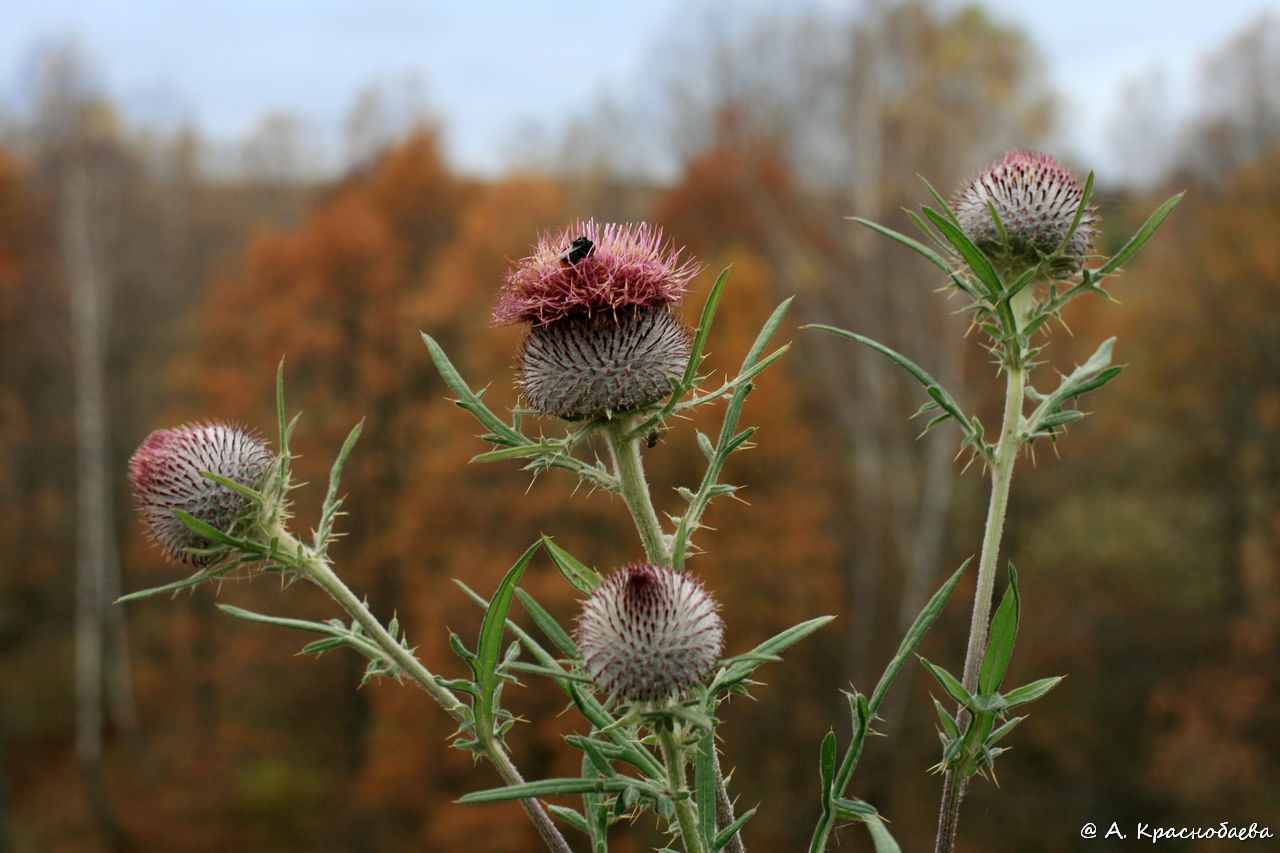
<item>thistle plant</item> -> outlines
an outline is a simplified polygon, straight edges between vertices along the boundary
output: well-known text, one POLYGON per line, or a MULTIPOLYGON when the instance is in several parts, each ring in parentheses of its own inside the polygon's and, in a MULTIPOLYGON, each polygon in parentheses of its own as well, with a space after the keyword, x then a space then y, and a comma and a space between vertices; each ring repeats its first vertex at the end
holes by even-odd
MULTIPOLYGON (((394 617, 384 624, 340 579, 328 554, 341 508, 339 475, 361 432, 353 428, 332 467, 316 530, 302 538, 289 530, 293 420, 286 421, 281 370, 277 378, 278 450, 273 454, 255 431, 215 422, 157 431, 148 437, 130 463, 130 476, 148 532, 172 563, 197 569, 185 579, 124 597, 128 601, 195 585, 234 572, 273 573, 318 584, 350 618, 319 621, 284 618, 220 604, 234 618, 318 634, 302 651, 317 654, 345 646, 369 659, 364 678, 392 677, 416 682, 459 726, 453 745, 488 760, 504 784, 463 795, 462 803, 518 800, 550 850, 570 852, 563 828, 583 834, 592 853, 606 852, 611 825, 651 812, 686 853, 746 850, 741 831, 759 807, 737 814, 715 742, 726 702, 758 686, 753 673, 832 618, 820 615, 783 631, 748 651, 722 658, 735 637, 714 599, 688 565, 709 502, 738 490, 722 478, 733 454, 749 446, 755 430, 739 423, 755 378, 787 352, 787 345, 768 350, 791 302, 786 299, 766 321, 735 374, 716 383, 704 370, 704 352, 729 274, 724 270, 710 288, 696 326, 679 317, 686 286, 701 268, 648 225, 600 225, 588 220, 542 236, 530 255, 513 265, 498 298, 493 322, 526 324, 515 380, 526 404, 499 416, 463 378, 436 341, 423 334, 428 353, 461 408, 480 422, 490 448, 473 462, 517 461, 534 476, 558 470, 621 498, 637 530, 641 554, 618 542, 619 569, 603 577, 545 535, 521 554, 489 597, 457 583, 485 612, 474 647, 452 634, 449 642, 466 667, 461 677, 435 674, 420 662, 394 617), (581 757, 579 776, 526 781, 506 746, 515 716, 503 707, 503 691, 523 676, 544 677, 565 693, 590 730, 564 739, 581 757), (706 463, 699 480, 675 488, 686 508, 663 522, 654 509, 641 451, 652 431, 688 422, 682 415, 709 404, 722 408, 716 435, 693 432, 706 463), (574 632, 562 627, 519 583, 526 568, 541 551, 585 601, 574 632), (516 599, 537 628, 537 635, 511 617, 516 599), (525 422, 536 414, 556 427, 530 435, 525 422), (579 796, 580 808, 544 804, 543 797, 579 796), (607 448, 607 462, 590 448, 599 441, 607 448)), ((1085 294, 1108 295, 1099 285, 1142 247, 1178 200, 1167 201, 1116 255, 1090 267, 1096 220, 1090 179, 1082 186, 1050 157, 1015 152, 982 173, 948 203, 930 187, 937 205, 912 220, 938 248, 859 219, 931 260, 958 292, 1006 383, 1005 412, 995 443, 946 390, 906 357, 860 334, 826 327, 887 355, 926 387, 929 428, 949 419, 960 425, 962 444, 991 476, 991 499, 981 546, 969 643, 961 677, 924 660, 957 710, 935 701, 944 751, 936 769, 945 774, 937 850, 953 848, 961 798, 970 776, 991 774, 1002 740, 1023 718, 1009 713, 1052 690, 1058 676, 1003 690, 1021 608, 1014 569, 993 617, 996 566, 1013 470, 1021 451, 1084 416, 1073 402, 1116 377, 1111 339, 1048 392, 1031 384, 1045 336, 1067 302, 1085 294)), ((899 849, 874 806, 847 793, 885 693, 946 604, 969 561, 952 574, 918 615, 871 692, 847 691, 852 730, 841 756, 834 729, 819 744, 819 810, 808 850, 821 853, 838 821, 863 823, 880 853, 899 849)))
POLYGON ((982 541, 970 629, 962 675, 958 678, 940 666, 922 661, 957 707, 954 713, 935 700, 943 750, 935 769, 945 774, 935 851, 954 849, 961 800, 972 775, 994 775, 994 760, 1006 748, 997 744, 1025 718, 1009 712, 1045 695, 1062 679, 1058 675, 1000 692, 1012 653, 1021 609, 1016 570, 1009 564, 1009 581, 995 614, 991 616, 1000 547, 1014 468, 1019 456, 1038 440, 1057 441, 1066 426, 1084 417, 1075 401, 1117 377, 1123 367, 1111 363, 1114 338, 1104 341, 1086 361, 1059 379, 1054 390, 1040 390, 1033 384, 1043 347, 1064 306, 1081 295, 1110 296, 1100 285, 1140 250, 1181 198, 1177 196, 1164 203, 1112 258, 1092 256, 1098 214, 1091 204, 1092 173, 1082 185, 1049 155, 1014 151, 985 170, 954 195, 951 205, 925 182, 937 206, 909 216, 934 247, 864 219, 855 220, 914 250, 944 271, 950 287, 967 301, 965 308, 1005 381, 1004 412, 995 442, 989 441, 978 417, 966 414, 952 395, 922 369, 900 353, 859 334, 827 326, 816 327, 866 344, 906 370, 923 386, 930 399, 919 410, 932 416, 925 430, 950 419, 962 429, 961 449, 980 462, 992 481, 982 541))

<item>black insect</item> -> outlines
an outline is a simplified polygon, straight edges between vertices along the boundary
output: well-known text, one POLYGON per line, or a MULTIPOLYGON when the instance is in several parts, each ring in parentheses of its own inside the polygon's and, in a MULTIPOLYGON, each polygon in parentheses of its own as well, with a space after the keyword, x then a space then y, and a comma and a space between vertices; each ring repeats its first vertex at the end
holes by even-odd
POLYGON ((651 428, 646 437, 646 446, 651 449, 656 447, 661 436, 661 431, 656 427, 651 428))
POLYGON ((595 246, 593 242, 584 235, 575 239, 566 251, 560 258, 561 264, 565 266, 575 266, 594 252, 595 246))

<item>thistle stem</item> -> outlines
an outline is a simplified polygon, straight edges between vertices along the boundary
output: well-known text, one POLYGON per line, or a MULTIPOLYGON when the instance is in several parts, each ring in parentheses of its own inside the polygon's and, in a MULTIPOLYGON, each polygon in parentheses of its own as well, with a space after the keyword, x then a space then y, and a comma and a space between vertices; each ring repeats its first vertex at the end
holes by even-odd
MULTIPOLYGON (((279 529, 277 537, 285 552, 298 555, 293 561, 304 575, 322 588, 359 624, 383 653, 432 696, 456 722, 465 723, 468 719, 467 710, 453 692, 437 683, 435 676, 387 630, 332 569, 324 557, 303 546, 286 531, 279 529)), ((572 853, 570 846, 553 823, 540 802, 532 797, 519 800, 543 841, 555 853, 572 853)), ((524 780, 500 742, 477 732, 485 748, 485 753, 504 781, 511 785, 522 784, 524 780)))
MULTIPOLYGON (((630 512, 643 544, 648 560, 657 565, 674 566, 671 539, 664 534, 653 506, 640 452, 640 439, 630 435, 638 422, 637 416, 613 418, 606 426, 605 433, 621 495, 630 512)), ((715 792, 718 820, 722 826, 728 826, 734 819, 732 805, 716 757, 715 792)), ((737 833, 726 849, 733 853, 744 853, 745 847, 737 833)))
POLYGON ((692 795, 687 784, 683 752, 676 742, 674 734, 669 728, 662 728, 657 734, 663 760, 668 776, 668 786, 673 798, 677 819, 684 842, 686 853, 704 853, 705 848, 698 833, 698 814, 692 795))
MULTIPOLYGON (((974 603, 962 684, 971 693, 976 693, 979 673, 989 640, 990 614, 994 591, 998 554, 1004 526, 1013 471, 1023 441, 1022 412, 1027 378, 1025 350, 1018 334, 1011 345, 1017 348, 1016 358, 1006 359, 1006 389, 1002 425, 991 468, 992 484, 976 583, 974 603)), ((967 776, 961 776, 951 767, 945 774, 934 853, 950 853, 954 847, 958 825, 959 808, 967 786, 967 776)), ((1027 287, 1013 299, 1014 317, 1020 329, 1025 324, 1031 307, 1031 288, 1027 287)), ((970 715, 963 707, 957 714, 957 723, 961 731, 965 730, 970 715)))
POLYGON ((635 425, 635 416, 614 417, 607 423, 605 433, 621 495, 631 514, 640 536, 648 560, 657 565, 672 566, 672 560, 668 539, 663 532, 651 499, 649 487, 644 472, 638 437, 627 437, 635 425))

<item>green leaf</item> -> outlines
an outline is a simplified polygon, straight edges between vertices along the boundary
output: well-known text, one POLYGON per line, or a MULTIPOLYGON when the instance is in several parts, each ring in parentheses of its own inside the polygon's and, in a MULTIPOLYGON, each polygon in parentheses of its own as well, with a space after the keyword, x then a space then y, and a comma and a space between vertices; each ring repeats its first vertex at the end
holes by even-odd
POLYGON ((1025 719, 1025 716, 1019 716, 1010 719, 1000 726, 992 730, 990 734, 986 737, 985 745, 988 749, 1015 728, 1021 721, 1025 719))
MULTIPOLYGON (((611 798, 594 793, 584 793, 582 797, 583 803, 583 815, 586 822, 586 829, 590 842, 592 853, 607 853, 607 832, 609 824, 609 809, 611 798)), ((588 779, 592 769, 589 756, 583 755, 581 776, 588 779)))
POLYGON ((174 592, 191 587, 210 579, 219 576, 221 572, 212 572, 202 569, 186 578, 159 586, 145 589, 125 594, 116 599, 115 603, 120 604, 143 599, 157 595, 174 592))
POLYGON ((975 703, 975 699, 963 686, 961 682, 944 669, 931 663, 922 657, 921 662, 930 672, 944 689, 957 703, 966 708, 972 708, 975 703))
POLYGON ((955 720, 945 708, 940 701, 936 699, 933 700, 938 717, 941 729, 948 740, 954 740, 958 738, 960 734, 958 726, 955 720))
MULTIPOLYGON (((272 616, 258 613, 224 603, 216 603, 217 608, 229 616, 248 622, 263 624, 330 635, 334 635, 338 632, 332 625, 299 619, 272 616)), ((340 633, 347 633, 344 626, 340 633)))
POLYGON ((865 821, 865 824, 872 839, 876 853, 901 853, 901 849, 890 833, 881 819, 865 821))
POLYGON ((481 738, 489 737, 490 731, 481 722, 491 726, 495 707, 495 694, 500 682, 497 672, 502 646, 502 636, 508 611, 518 583, 524 570, 542 543, 538 542, 528 548, 507 573, 490 602, 483 619, 475 657, 472 667, 480 691, 476 699, 477 736, 481 738))
POLYGON ((958 226, 959 221, 946 200, 932 185, 928 180, 921 176, 921 181, 924 185, 948 221, 958 226))
POLYGON ((171 509, 172 514, 186 526, 204 538, 219 544, 227 545, 238 551, 247 552, 261 555, 265 555, 265 548, 259 543, 233 536, 194 517, 184 511, 177 509, 171 509))
POLYGON ((1168 200, 1157 209, 1127 243, 1100 268, 1093 273, 1094 284, 1118 269, 1138 252, 1168 216, 1183 197, 1184 193, 1179 193, 1168 200))
POLYGON ((1031 702, 1052 690, 1065 676, 1054 676, 1040 679, 1010 691, 1004 695, 1008 707, 1013 707, 1031 702))
POLYGON ((551 813, 575 829, 585 834, 588 832, 587 823, 583 815, 576 810, 569 807, 561 806, 553 804, 546 804, 546 809, 551 813))
POLYGON ((864 801, 841 797, 833 798, 832 804, 838 817, 847 820, 863 822, 878 819, 878 811, 872 806, 864 801))
POLYGON ((1087 210, 1092 194, 1095 175, 1090 170, 1083 188, 1081 200, 1074 215, 1071 225, 1053 254, 1057 255, 1065 250, 1075 233, 1083 216, 1087 210))
POLYGON ((988 645, 983 657, 978 680, 979 696, 989 696, 995 693, 1003 679, 1012 655, 1019 620, 1020 602, 1015 568, 1009 564, 1009 583, 991 624, 988 645))
POLYGON ((704 846, 713 843, 716 832, 716 792, 714 762, 714 736, 707 735, 700 739, 695 756, 695 789, 698 811, 698 832, 704 846))
POLYGON ((901 244, 914 251, 938 267, 949 275, 953 274, 951 266, 942 256, 925 245, 910 237, 872 221, 858 217, 848 217, 853 221, 869 228, 901 244))
POLYGON ((542 540, 543 546, 560 572, 577 590, 585 595, 590 596, 599 586, 601 582, 601 576, 593 569, 580 562, 565 550, 559 546, 549 537, 543 535, 542 540))
POLYGON ((852 339, 882 354, 911 374, 925 389, 941 409, 954 418, 967 435, 972 435, 974 427, 951 395, 925 371, 909 359, 892 349, 870 338, 836 327, 820 324, 809 324, 804 328, 813 328, 852 339))
POLYGON ((337 493, 341 472, 346 460, 360 436, 363 428, 363 420, 354 426, 346 438, 331 468, 326 496, 322 505, 321 521, 316 532, 316 545, 322 552, 327 541, 331 535, 333 524, 341 503, 337 493))
POLYGON ((868 704, 870 714, 875 715, 884 696, 896 675, 941 613, 972 558, 965 560, 953 574, 928 601, 904 636, 897 652, 886 668, 870 697, 868 704))
POLYGON ((655 792, 648 786, 633 779, 619 776, 599 779, 587 779, 570 777, 541 780, 468 793, 458 799, 462 803, 489 803, 520 799, 579 794, 601 794, 635 790, 646 796, 654 796, 655 792))
POLYGON ((834 793, 832 789, 832 785, 835 775, 835 765, 836 737, 833 731, 829 730, 822 740, 820 747, 820 760, 819 767, 822 792, 824 801, 828 801, 834 804, 834 793))
POLYGON ((571 658, 576 657, 578 650, 576 644, 571 637, 548 612, 537 603, 529 593, 517 587, 516 594, 520 599, 523 606, 546 636, 565 654, 571 658))
POLYGON ((1063 404, 1088 392, 1095 390, 1108 382, 1122 371, 1122 366, 1109 366, 1116 337, 1111 337, 1101 343, 1089 359, 1061 379, 1058 388, 1048 395, 1035 395, 1040 401, 1027 420, 1029 437, 1034 437, 1043 430, 1052 426, 1061 413, 1063 404))
MULTIPOLYGON (((752 369, 760 360, 762 353, 784 318, 794 297, 788 297, 778 305, 762 327, 746 356, 740 369, 740 373, 744 373, 752 369)), ((769 360, 773 360, 780 356, 784 348, 770 355, 769 360)))
POLYGON ((717 674, 710 688, 712 694, 750 676, 758 666, 767 661, 776 660, 779 653, 833 620, 835 616, 823 616, 807 620, 783 631, 766 640, 749 652, 725 660, 723 669, 717 674))
POLYGON ((717 851, 723 849, 752 817, 756 814, 758 807, 752 807, 716 834, 712 844, 712 850, 717 851))
POLYGON ((702 360, 702 356, 722 293, 726 283, 730 268, 727 267, 721 271, 711 289, 704 304, 691 348, 690 357, 680 384, 684 388, 690 387, 695 379, 702 360))
POLYGON ((926 207, 922 212, 957 251, 974 274, 987 290, 987 295, 994 303, 1004 296, 1004 288, 998 274, 986 256, 955 223, 930 208, 926 207))
POLYGON ((513 445, 523 445, 528 443, 528 439, 521 433, 509 426, 484 405, 479 394, 473 392, 449 359, 441 346, 428 334, 422 332, 422 338, 436 367, 442 378, 456 395, 456 404, 473 415, 502 443, 513 445))

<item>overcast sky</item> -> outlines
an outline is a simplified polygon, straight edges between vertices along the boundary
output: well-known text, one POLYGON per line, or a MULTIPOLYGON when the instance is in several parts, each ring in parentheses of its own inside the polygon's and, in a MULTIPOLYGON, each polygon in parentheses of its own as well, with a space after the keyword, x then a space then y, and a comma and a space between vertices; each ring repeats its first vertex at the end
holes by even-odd
MULTIPOLYGON (((464 170, 490 174, 499 170, 516 134, 533 123, 549 126, 588 109, 603 91, 619 92, 646 74, 644 64, 663 35, 680 27, 691 0, 541 0, 416 0, 217 0, 115 0, 0 0, 0 104, 14 110, 34 48, 41 40, 74 36, 103 75, 110 96, 147 120, 193 121, 207 137, 228 141, 244 136, 268 110, 286 109, 335 134, 358 91, 372 83, 420 75, 431 111, 441 120, 451 161, 464 170)), ((995 16, 1025 30, 1046 60, 1053 87, 1065 97, 1070 131, 1062 144, 1106 174, 1110 151, 1107 129, 1122 83, 1155 70, 1163 75, 1178 106, 1189 102, 1201 58, 1265 13, 1280 14, 1278 0, 984 0, 995 16)), ((781 0, 706 0, 700 5, 726 16, 756 9, 795 8, 781 0)), ((857 3, 834 0, 802 0, 836 9, 854 9, 857 3)))

